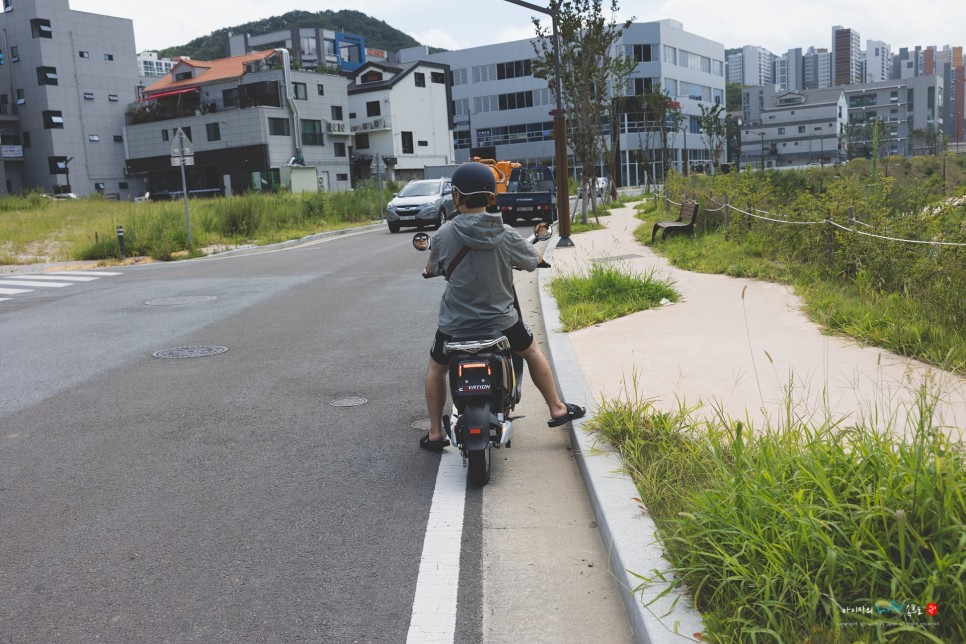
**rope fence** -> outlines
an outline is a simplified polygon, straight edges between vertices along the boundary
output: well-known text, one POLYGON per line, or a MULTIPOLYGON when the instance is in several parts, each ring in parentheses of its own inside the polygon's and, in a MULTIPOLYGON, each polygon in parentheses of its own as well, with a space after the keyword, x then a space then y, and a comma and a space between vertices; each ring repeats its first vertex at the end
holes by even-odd
MULTIPOLYGON (((845 231, 878 239, 902 243, 951 247, 966 247, 966 243, 922 240, 900 238, 858 230, 854 227, 844 226, 828 218, 810 221, 796 221, 765 216, 773 214, 766 211, 757 210, 753 213, 729 204, 726 202, 722 203, 712 199, 711 202, 720 207, 712 209, 705 209, 705 212, 718 212, 725 209, 725 223, 727 223, 729 213, 733 211, 759 220, 782 224, 797 225, 817 225, 826 224, 845 231)), ((850 207, 850 223, 872 228, 873 226, 855 219, 850 207)), ((676 205, 682 205, 667 198, 667 202, 676 205)))

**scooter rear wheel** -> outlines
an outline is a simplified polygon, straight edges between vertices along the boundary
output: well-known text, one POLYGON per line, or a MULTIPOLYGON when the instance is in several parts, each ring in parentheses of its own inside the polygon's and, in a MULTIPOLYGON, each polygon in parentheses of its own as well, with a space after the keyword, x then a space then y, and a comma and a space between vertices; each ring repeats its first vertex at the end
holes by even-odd
POLYGON ((468 476, 472 484, 478 487, 482 487, 488 483, 490 478, 491 445, 487 445, 486 449, 468 452, 468 476))

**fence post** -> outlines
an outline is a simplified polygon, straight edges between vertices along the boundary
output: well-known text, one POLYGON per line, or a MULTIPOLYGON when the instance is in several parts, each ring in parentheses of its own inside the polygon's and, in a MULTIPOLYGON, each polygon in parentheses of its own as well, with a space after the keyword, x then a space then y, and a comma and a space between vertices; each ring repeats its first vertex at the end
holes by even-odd
POLYGON ((850 226, 854 227, 855 223, 855 219, 854 208, 855 207, 849 206, 847 210, 850 226))
POLYGON ((723 223, 724 229, 724 237, 727 241, 729 237, 729 218, 730 212, 729 199, 728 195, 724 195, 724 204, 723 208, 724 212, 724 219, 723 223))

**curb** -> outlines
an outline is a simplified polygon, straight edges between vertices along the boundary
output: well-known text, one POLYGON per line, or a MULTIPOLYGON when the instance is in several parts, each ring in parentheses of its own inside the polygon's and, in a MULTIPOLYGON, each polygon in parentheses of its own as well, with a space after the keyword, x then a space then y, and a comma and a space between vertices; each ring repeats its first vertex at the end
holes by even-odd
MULTIPOLYGON (((622 590, 621 595, 637 642, 641 644, 668 644, 698 640, 693 635, 705 631, 701 616, 693 607, 690 597, 674 591, 658 598, 668 587, 667 583, 653 582, 639 590, 641 581, 633 571, 643 574, 665 573, 672 568, 663 556, 663 547, 656 537, 656 526, 637 501, 638 492, 630 477, 624 473, 621 457, 613 447, 595 439, 583 426, 593 415, 596 405, 593 392, 588 389, 568 336, 556 330, 561 326, 558 307, 548 288, 550 278, 547 272, 539 271, 538 278, 541 310, 553 371, 563 399, 570 402, 582 401, 590 413, 585 418, 571 422, 571 439, 588 495, 608 554, 611 571, 622 590)), ((544 254, 549 258, 555 252, 559 236, 549 242, 544 254)))

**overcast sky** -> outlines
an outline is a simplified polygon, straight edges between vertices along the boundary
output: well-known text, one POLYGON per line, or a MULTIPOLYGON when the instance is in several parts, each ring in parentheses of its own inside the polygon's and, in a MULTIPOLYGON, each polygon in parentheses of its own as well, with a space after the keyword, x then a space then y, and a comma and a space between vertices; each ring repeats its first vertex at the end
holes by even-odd
MULTIPOLYGON (((863 49, 869 39, 884 41, 897 53, 900 47, 966 45, 966 0, 944 0, 928 3, 928 11, 922 11, 918 4, 893 0, 785 0, 743 0, 739 3, 723 0, 623 1, 620 18, 644 22, 669 18, 682 22, 685 30, 721 43, 727 48, 749 45, 760 45, 779 55, 794 47, 831 48, 831 26, 840 25, 859 31, 863 49)), ((161 49, 178 45, 220 29, 283 14, 291 10, 316 11, 354 8, 386 23, 426 45, 456 49, 530 38, 535 34, 530 21, 531 10, 498 0, 368 0, 364 3, 311 0, 168 0, 159 3, 140 0, 70 0, 71 9, 133 19, 137 51, 161 49)), ((530 0, 532 4, 545 5, 547 0, 530 0)))

